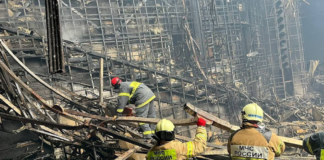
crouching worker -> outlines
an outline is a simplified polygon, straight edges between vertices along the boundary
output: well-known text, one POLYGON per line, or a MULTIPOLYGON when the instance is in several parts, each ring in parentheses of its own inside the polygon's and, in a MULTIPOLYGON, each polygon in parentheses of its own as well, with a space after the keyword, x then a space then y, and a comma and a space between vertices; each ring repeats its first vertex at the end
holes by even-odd
POLYGON ((312 155, 315 155, 317 160, 324 160, 324 132, 319 132, 314 134, 309 137, 305 138, 303 141, 303 149, 308 153, 312 155))
MULTIPOLYGON (((135 106, 136 117, 152 118, 156 118, 156 113, 153 99, 156 97, 150 88, 148 88, 145 84, 138 82, 135 81, 131 82, 122 82, 120 78, 116 77, 114 77, 111 81, 111 83, 114 88, 115 89, 119 89, 118 104, 116 109, 117 115, 113 118, 115 119, 122 116, 126 105, 129 104, 134 104, 135 106)), ((143 132, 143 137, 148 143, 151 139, 153 138, 151 138, 154 132, 155 125, 151 124, 139 123, 141 131, 143 132)))
POLYGON ((157 144, 151 148, 147 155, 147 160, 167 159, 170 160, 180 160, 187 159, 198 156, 203 153, 206 149, 207 138, 206 127, 206 122, 203 118, 199 118, 197 123, 198 129, 197 127, 196 135, 194 140, 189 142, 183 143, 179 141, 175 140, 175 134, 174 130, 175 128, 174 124, 170 120, 163 119, 159 121, 156 127, 155 134, 153 137, 157 142, 157 144))
POLYGON ((252 103, 245 106, 242 111, 242 124, 241 129, 231 134, 229 138, 227 148, 232 160, 262 160, 260 159, 274 160, 275 157, 279 157, 283 152, 285 148, 285 144, 276 134, 265 128, 265 125, 262 123, 263 119, 263 110, 256 103, 252 103))

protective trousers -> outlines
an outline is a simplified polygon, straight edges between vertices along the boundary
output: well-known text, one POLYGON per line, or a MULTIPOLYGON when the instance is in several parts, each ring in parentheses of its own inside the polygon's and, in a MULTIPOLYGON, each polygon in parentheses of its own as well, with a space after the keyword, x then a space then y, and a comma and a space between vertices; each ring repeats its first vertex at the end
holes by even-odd
MULTIPOLYGON (((150 118, 156 118, 156 112, 155 108, 154 103, 152 100, 151 102, 144 106, 140 108, 135 108, 136 114, 137 117, 150 118)), ((141 130, 142 128, 143 133, 143 137, 146 139, 148 139, 152 137, 152 134, 154 134, 155 127, 156 125, 151 124, 139 123, 141 130)))

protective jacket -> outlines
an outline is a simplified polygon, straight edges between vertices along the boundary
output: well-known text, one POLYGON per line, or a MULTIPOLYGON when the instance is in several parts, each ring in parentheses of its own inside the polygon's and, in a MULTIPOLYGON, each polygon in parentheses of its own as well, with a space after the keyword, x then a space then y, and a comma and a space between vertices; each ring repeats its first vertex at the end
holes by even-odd
POLYGON ((305 138, 303 141, 303 149, 308 153, 312 155, 316 155, 316 159, 319 160, 324 160, 324 132, 319 132, 314 134, 309 137, 305 138))
POLYGON ((263 159, 274 160, 274 157, 280 156, 283 152, 285 148, 285 145, 283 141, 279 139, 279 138, 276 134, 265 128, 265 126, 261 127, 261 128, 257 126, 250 123, 244 123, 242 129, 235 132, 229 137, 227 148, 232 160, 259 160, 263 159))
POLYGON ((135 81, 131 82, 121 82, 120 87, 120 91, 118 99, 118 103, 117 110, 118 113, 122 113, 124 109, 124 107, 128 104, 126 103, 133 104, 137 107, 135 108, 140 108, 150 103, 155 97, 154 93, 152 92, 150 88, 148 88, 145 84, 138 82, 135 81))
POLYGON ((190 158, 195 157, 203 153, 206 149, 207 137, 206 128, 204 127, 198 127, 196 133, 195 139, 192 141, 185 143, 175 140, 172 141, 163 145, 156 145, 150 149, 150 150, 147 155, 147 160, 181 160, 190 158))

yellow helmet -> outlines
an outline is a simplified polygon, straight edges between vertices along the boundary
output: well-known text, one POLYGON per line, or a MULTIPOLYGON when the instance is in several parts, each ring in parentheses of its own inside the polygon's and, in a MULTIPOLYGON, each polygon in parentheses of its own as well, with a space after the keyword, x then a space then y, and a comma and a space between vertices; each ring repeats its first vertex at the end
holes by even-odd
POLYGON ((155 132, 165 131, 170 132, 174 131, 175 126, 174 125, 171 121, 166 119, 163 119, 161 120, 157 123, 155 132))
POLYGON ((255 103, 251 103, 247 105, 243 108, 242 113, 242 118, 244 122, 244 120, 253 121, 257 121, 262 122, 263 120, 263 112, 262 108, 255 103))

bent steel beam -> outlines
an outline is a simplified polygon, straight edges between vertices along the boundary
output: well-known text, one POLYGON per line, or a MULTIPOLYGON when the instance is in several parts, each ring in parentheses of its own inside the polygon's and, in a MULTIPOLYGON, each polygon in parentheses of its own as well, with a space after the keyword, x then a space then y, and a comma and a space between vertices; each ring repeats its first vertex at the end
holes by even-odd
POLYGON ((76 104, 76 108, 93 113, 90 109, 83 105, 79 103, 74 101, 69 97, 59 91, 55 89, 44 81, 33 72, 18 59, 12 52, 8 47, 3 41, 1 38, 0 41, 1 44, 6 50, 15 61, 29 74, 39 82, 43 85, 50 90, 54 92, 60 96, 66 99, 75 104, 76 104))

